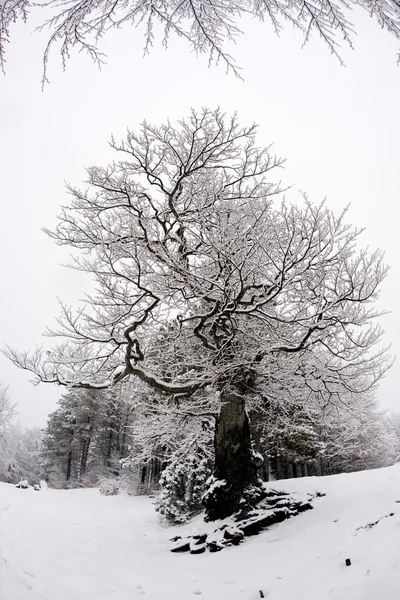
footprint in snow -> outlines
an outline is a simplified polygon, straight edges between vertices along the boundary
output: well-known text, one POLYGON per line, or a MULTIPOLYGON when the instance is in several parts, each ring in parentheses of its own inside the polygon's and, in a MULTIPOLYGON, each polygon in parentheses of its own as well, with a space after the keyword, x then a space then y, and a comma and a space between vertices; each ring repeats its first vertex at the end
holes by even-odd
POLYGON ((146 593, 146 591, 141 585, 137 585, 139 586, 136 586, 136 595, 142 595, 146 593))

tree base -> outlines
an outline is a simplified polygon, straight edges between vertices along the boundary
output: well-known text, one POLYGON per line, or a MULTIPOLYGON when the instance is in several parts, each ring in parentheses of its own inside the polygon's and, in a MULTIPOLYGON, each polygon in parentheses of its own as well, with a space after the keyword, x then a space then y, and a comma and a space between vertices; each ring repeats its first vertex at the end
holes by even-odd
POLYGON ((256 535, 272 525, 276 524, 313 508, 311 501, 314 496, 309 494, 306 500, 299 500, 291 494, 279 492, 268 492, 266 499, 260 502, 258 506, 249 511, 244 519, 238 513, 227 523, 222 524, 209 534, 199 534, 188 537, 177 536, 171 540, 174 544, 170 547, 172 552, 189 552, 193 554, 199 554, 206 551, 217 552, 228 546, 240 544, 246 537, 256 535))
POLYGON ((214 478, 210 481, 210 486, 203 497, 203 504, 206 509, 206 521, 213 521, 226 518, 233 515, 238 519, 243 519, 260 501, 266 497, 266 491, 261 480, 249 485, 242 490, 233 489, 233 486, 228 486, 225 480, 218 480, 214 478))

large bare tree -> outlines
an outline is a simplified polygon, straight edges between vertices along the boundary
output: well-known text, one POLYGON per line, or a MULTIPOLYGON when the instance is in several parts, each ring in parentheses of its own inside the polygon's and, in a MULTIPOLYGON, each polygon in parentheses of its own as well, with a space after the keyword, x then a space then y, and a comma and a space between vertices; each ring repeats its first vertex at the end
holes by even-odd
POLYGON ((214 393, 221 404, 215 432, 215 480, 205 500, 210 518, 223 517, 256 500, 262 492, 252 450, 246 403, 265 397, 272 401, 340 403, 350 396, 372 390, 389 365, 385 351, 377 346, 382 332, 375 320, 380 314, 373 305, 387 270, 380 251, 356 250, 360 232, 345 223, 345 212, 337 217, 322 204, 317 206, 300 197, 300 205, 290 205, 278 199, 282 192, 276 176, 283 161, 271 154, 270 148, 256 147, 256 126, 240 127, 235 116, 228 118, 218 110, 201 110, 174 126, 170 123, 157 127, 144 122, 139 133, 129 132, 123 143, 111 142, 119 160, 104 168, 88 168, 88 190, 69 188, 72 203, 62 210, 57 228, 49 233, 57 243, 76 249, 73 266, 93 276, 97 289, 76 312, 62 306, 59 330, 47 332, 62 339, 51 351, 37 350, 31 354, 8 350, 8 355, 15 364, 36 374, 37 380, 72 386, 102 388, 134 376, 158 392, 182 399, 185 405, 214 393))
POLYGON ((146 52, 151 48, 159 26, 163 29, 163 41, 166 46, 170 34, 175 34, 185 39, 197 53, 207 53, 211 61, 220 61, 238 75, 240 71, 233 57, 226 51, 226 41, 236 40, 240 33, 240 19, 246 16, 271 21, 277 34, 286 23, 304 32, 305 42, 314 33, 324 41, 332 53, 339 55, 340 42, 344 41, 351 46, 354 29, 348 19, 352 8, 361 7, 377 19, 378 24, 396 37, 400 38, 400 6, 397 0, 293 0, 151 0, 51 0, 4 0, 0 5, 0 62, 4 68, 5 44, 9 41, 11 25, 18 19, 27 20, 30 11, 45 8, 48 16, 41 29, 49 29, 49 38, 44 54, 44 82, 46 78, 46 67, 51 48, 59 43, 64 67, 73 46, 85 51, 99 64, 105 59, 98 47, 98 42, 110 29, 120 27, 125 23, 143 25, 146 52))

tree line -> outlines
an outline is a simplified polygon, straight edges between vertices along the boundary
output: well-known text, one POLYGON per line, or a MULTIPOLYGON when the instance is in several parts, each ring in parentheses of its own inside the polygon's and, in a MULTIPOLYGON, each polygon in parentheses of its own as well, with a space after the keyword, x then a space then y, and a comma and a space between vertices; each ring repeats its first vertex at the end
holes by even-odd
MULTIPOLYGON (((2 396, 0 415, 0 480, 15 483, 26 478, 32 485, 45 478, 50 487, 62 489, 99 486, 103 494, 115 494, 121 489, 133 494, 158 492, 158 510, 171 522, 183 522, 202 508, 202 500, 213 472, 213 432, 216 416, 193 416, 187 413, 185 405, 171 407, 166 397, 151 397, 144 387, 122 384, 111 390, 68 390, 62 397, 43 430, 24 430, 10 420, 11 403, 7 395, 2 396)), ((266 406, 262 413, 258 407, 249 413, 253 440, 252 449, 260 478, 265 481, 298 476, 332 474, 388 466, 400 459, 400 415, 387 416, 373 403, 359 403, 341 410, 320 411, 266 406)))

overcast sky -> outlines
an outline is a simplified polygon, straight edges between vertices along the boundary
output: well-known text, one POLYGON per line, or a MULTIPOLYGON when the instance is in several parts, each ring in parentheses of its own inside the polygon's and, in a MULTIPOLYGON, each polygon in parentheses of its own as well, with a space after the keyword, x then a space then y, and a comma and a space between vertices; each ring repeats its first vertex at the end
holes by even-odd
MULTIPOLYGON (((350 203, 349 221, 367 229, 360 240, 366 246, 383 248, 391 268, 381 293, 380 306, 392 312, 381 320, 394 353, 400 355, 400 229, 399 225, 400 171, 400 68, 395 65, 400 44, 366 16, 355 14, 353 20, 359 29, 354 51, 344 48, 342 54, 347 66, 343 68, 318 39, 301 50, 302 38, 290 29, 277 38, 269 25, 250 21, 233 52, 243 69, 244 82, 226 73, 223 67, 208 67, 206 56, 196 57, 182 40, 171 39, 168 51, 156 43, 151 55, 143 59, 143 31, 129 27, 105 37, 103 47, 109 58, 101 73, 86 56, 74 53, 64 74, 56 52, 50 62, 50 84, 41 92, 41 55, 46 37, 31 33, 33 24, 15 26, 7 55, 7 75, 0 79, 1 140, 0 151, 0 192, 1 198, 0 243, 1 253, 0 342, 25 350, 41 344, 43 331, 58 315, 57 296, 72 304, 89 288, 87 278, 59 266, 68 260, 68 252, 56 247, 40 229, 54 224, 59 205, 69 202, 64 187, 65 180, 77 185, 85 178, 85 167, 107 164, 113 157, 108 141, 112 132, 118 140, 129 127, 134 130, 143 118, 156 123, 185 117, 191 107, 221 107, 229 113, 237 110, 242 124, 259 123, 259 145, 275 144, 275 152, 287 158, 283 181, 294 185, 287 197, 296 202, 302 189, 315 203, 327 198, 328 206, 338 212, 350 203)), ((49 385, 31 386, 29 376, 0 356, 0 377, 18 408, 23 426, 44 425, 62 390, 49 385)), ((400 411, 398 402, 399 372, 396 364, 379 388, 381 407, 400 411)))

